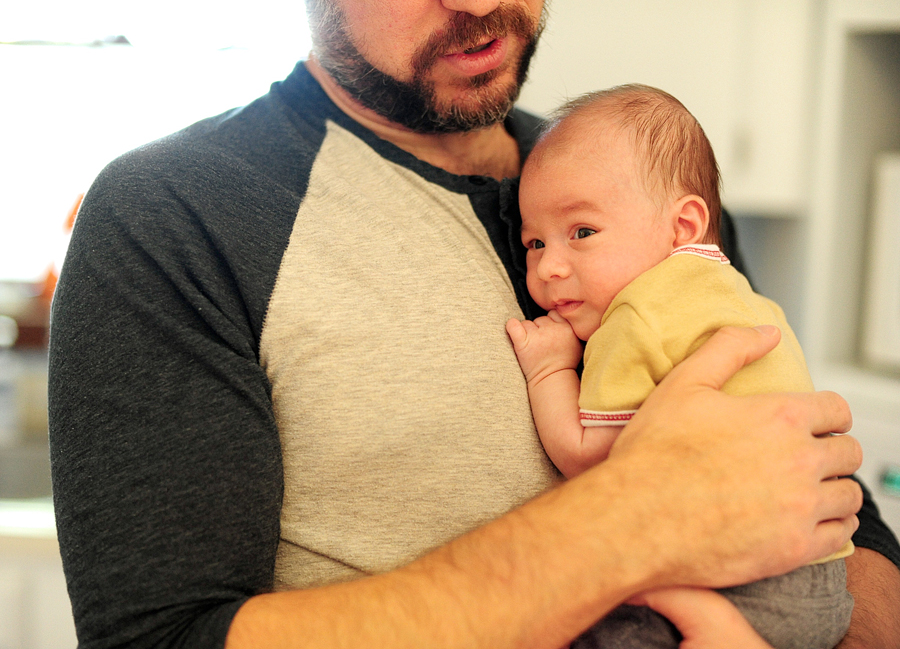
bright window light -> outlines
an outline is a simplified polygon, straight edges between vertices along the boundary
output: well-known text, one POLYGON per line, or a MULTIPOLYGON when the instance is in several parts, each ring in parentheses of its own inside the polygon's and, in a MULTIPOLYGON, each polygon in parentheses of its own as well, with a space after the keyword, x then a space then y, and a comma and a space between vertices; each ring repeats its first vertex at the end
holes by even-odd
POLYGON ((55 518, 52 503, 49 499, 25 500, 0 500, 0 535, 18 537, 44 537, 51 538, 55 537, 55 518))
POLYGON ((206 117, 246 103, 266 92, 270 84, 285 77, 297 61, 306 57, 310 44, 303 1, 257 0, 249 5, 214 3, 204 0, 156 0, 152 3, 97 0, 29 1, 0 8, 0 280, 37 281, 60 262, 65 243, 64 223, 69 210, 103 166, 117 155, 206 117))

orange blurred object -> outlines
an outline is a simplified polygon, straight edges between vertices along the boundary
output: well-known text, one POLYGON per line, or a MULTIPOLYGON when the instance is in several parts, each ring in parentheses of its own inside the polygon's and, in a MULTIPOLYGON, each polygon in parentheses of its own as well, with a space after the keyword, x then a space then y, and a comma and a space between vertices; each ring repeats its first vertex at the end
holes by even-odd
POLYGON ((66 219, 64 225, 64 232, 69 233, 72 231, 78 211, 84 198, 84 193, 79 194, 66 219))
MULTIPOLYGON (((51 265, 44 279, 41 283, 41 287, 39 295, 39 299, 47 305, 51 303, 52 299, 58 279, 58 274, 55 267, 51 265)), ((80 193, 70 210, 63 224, 64 233, 71 234, 78 211, 84 198, 84 193, 80 193)))
MULTIPOLYGON (((58 274, 56 266, 51 263, 43 279, 32 285, 33 297, 24 311, 18 315, 18 336, 15 347, 41 348, 46 346, 48 341, 50 307, 58 279, 58 274)), ((68 234, 72 231, 77 214, 85 194, 80 194, 67 215, 63 225, 64 232, 68 234)))

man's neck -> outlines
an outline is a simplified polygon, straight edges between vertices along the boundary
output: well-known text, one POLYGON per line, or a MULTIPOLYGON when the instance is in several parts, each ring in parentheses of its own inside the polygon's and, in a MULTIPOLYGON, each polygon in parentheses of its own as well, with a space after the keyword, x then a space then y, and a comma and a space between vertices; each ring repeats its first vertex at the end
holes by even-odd
POLYGON ((347 115, 382 138, 428 163, 457 175, 482 175, 500 179, 519 175, 521 164, 517 143, 505 129, 502 123, 486 128, 463 133, 439 134, 418 133, 389 120, 362 105, 352 97, 310 56, 305 65, 310 74, 315 78, 332 101, 347 115))

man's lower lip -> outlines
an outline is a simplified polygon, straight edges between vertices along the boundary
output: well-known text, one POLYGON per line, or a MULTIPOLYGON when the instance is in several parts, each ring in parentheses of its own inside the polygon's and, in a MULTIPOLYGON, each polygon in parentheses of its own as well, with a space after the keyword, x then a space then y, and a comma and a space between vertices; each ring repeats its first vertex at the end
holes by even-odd
POLYGON ((506 38, 499 38, 492 41, 483 49, 469 53, 459 52, 443 56, 441 59, 457 71, 467 76, 473 76, 491 71, 502 65, 506 58, 508 46, 506 38))

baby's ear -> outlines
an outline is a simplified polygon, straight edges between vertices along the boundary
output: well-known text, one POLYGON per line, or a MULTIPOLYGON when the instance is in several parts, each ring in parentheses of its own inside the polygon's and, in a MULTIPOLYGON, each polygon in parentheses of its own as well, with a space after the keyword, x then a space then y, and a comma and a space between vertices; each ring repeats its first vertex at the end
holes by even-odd
POLYGON ((683 197, 674 203, 673 210, 675 231, 674 247, 700 243, 704 240, 709 224, 709 209, 704 199, 697 195, 692 194, 683 197))

